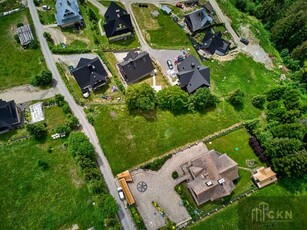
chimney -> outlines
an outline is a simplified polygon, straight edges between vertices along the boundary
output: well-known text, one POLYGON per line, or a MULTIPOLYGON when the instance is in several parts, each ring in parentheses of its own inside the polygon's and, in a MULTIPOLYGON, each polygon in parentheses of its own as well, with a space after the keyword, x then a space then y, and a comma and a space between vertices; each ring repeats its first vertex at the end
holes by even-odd
POLYGON ((191 63, 191 67, 194 68, 195 68, 195 63, 191 63))
POLYGON ((200 68, 200 66, 197 66, 198 71, 200 68))

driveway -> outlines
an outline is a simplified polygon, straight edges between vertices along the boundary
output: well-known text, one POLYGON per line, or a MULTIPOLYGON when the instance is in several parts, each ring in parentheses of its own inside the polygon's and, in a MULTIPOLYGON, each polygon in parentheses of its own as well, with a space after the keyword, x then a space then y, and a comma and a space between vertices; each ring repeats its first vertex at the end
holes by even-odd
POLYGON ((47 99, 53 97, 57 94, 59 93, 58 89, 54 87, 45 90, 35 87, 31 85, 24 85, 20 86, 14 87, 0 91, 0 98, 6 101, 12 100, 12 94, 14 97, 14 101, 17 103, 22 103, 34 100, 38 100, 47 99))
POLYGON ((149 170, 138 169, 131 172, 133 182, 128 184, 135 199, 137 207, 145 223, 146 227, 150 230, 155 230, 165 226, 165 220, 158 212, 151 202, 154 201, 165 211, 166 215, 172 221, 178 224, 185 221, 189 221, 190 217, 184 206, 181 205, 181 200, 174 188, 176 185, 190 178, 190 174, 184 174, 180 166, 207 151, 207 147, 201 142, 197 144, 174 154, 169 160, 167 160, 160 170, 156 172, 149 170), (171 176, 172 172, 178 171, 179 177, 175 181, 171 176), (146 183, 147 187, 146 191, 142 192, 140 191, 140 187, 144 187, 144 182, 146 183))
POLYGON ((78 63, 81 58, 93 59, 97 57, 97 55, 91 53, 87 53, 85 54, 81 54, 63 55, 53 55, 54 60, 55 62, 59 62, 59 59, 65 63, 65 64, 74 66, 75 67, 76 67, 78 63))

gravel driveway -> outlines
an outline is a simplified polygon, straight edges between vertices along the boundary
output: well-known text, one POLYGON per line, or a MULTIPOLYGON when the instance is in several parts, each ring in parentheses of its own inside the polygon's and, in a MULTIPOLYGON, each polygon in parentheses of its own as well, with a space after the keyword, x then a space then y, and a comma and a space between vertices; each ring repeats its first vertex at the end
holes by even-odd
POLYGON ((180 223, 189 220, 190 217, 184 206, 180 205, 181 201, 180 197, 174 189, 176 185, 190 178, 190 174, 184 176, 180 166, 207 151, 207 147, 201 141, 200 143, 175 154, 168 160, 166 162, 159 171, 155 172, 150 170, 139 169, 132 172, 131 173, 134 182, 128 184, 135 199, 138 209, 144 220, 147 229, 152 230, 159 229, 165 225, 165 221, 161 215, 152 204, 153 200, 163 209, 170 220, 176 223, 180 223), (175 180, 171 177, 172 172, 178 171, 179 178, 175 180), (140 193, 140 188, 145 187, 141 184, 145 185, 143 182, 146 183, 146 190, 140 193))

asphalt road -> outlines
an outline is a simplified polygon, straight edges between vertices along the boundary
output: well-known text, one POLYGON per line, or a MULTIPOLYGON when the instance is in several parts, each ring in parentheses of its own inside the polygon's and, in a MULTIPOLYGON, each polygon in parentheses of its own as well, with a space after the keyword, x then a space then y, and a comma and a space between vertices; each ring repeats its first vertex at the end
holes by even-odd
POLYGON ((120 208, 118 214, 119 219, 123 228, 128 230, 136 229, 130 215, 129 211, 125 208, 123 202, 119 198, 117 193, 116 186, 112 172, 107 160, 103 153, 98 140, 96 133, 94 129, 88 122, 86 118, 85 114, 80 106, 78 106, 69 92, 58 71, 51 52, 43 35, 43 28, 39 20, 38 14, 33 2, 34 1, 28 1, 28 4, 36 32, 48 69, 52 72, 53 77, 57 82, 56 86, 59 91, 65 98, 74 114, 78 119, 82 127, 83 132, 86 134, 93 145, 96 151, 98 165, 101 172, 105 180, 111 194, 116 200, 120 208))

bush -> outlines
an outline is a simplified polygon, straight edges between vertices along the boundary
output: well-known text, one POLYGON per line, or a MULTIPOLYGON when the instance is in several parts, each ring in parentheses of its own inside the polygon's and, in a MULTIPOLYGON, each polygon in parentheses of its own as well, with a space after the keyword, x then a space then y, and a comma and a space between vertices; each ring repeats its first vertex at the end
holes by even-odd
POLYGON ((62 94, 59 94, 55 95, 55 101, 57 105, 57 106, 62 107, 64 105, 65 101, 64 100, 64 96, 60 95, 62 94))
POLYGON ((15 34, 14 37, 15 41, 19 44, 20 44, 20 42, 18 34, 15 34))
POLYGON ((36 139, 38 140, 43 138, 47 135, 47 131, 45 126, 41 123, 37 123, 35 124, 28 124, 26 127, 26 129, 30 134, 32 136, 36 139))
POLYGON ((157 171, 163 166, 166 161, 172 157, 172 155, 169 155, 165 156, 154 161, 147 164, 143 166, 140 167, 143 169, 148 169, 153 171, 157 171))
POLYGON ((70 127, 66 125, 58 125, 55 130, 57 134, 58 133, 62 133, 69 134, 71 131, 70 127))
POLYGON ((157 100, 159 107, 163 109, 167 109, 175 113, 178 113, 186 111, 187 106, 189 97, 188 93, 184 91, 177 86, 170 86, 172 87, 165 88, 161 90, 157 93, 157 100))
POLYGON ((39 48, 39 44, 37 40, 36 41, 35 39, 31 41, 29 45, 29 48, 32 49, 38 49, 39 48))
POLYGON ((218 99, 216 96, 212 95, 209 89, 207 88, 198 88, 194 94, 190 95, 189 102, 189 110, 192 111, 203 111, 208 108, 216 106, 216 103, 218 103, 218 99))
POLYGON ((93 125, 95 121, 92 115, 88 114, 89 115, 86 115, 88 122, 93 125))
POLYGON ((266 100, 266 97, 262 95, 256 95, 258 96, 254 96, 252 99, 252 102, 253 106, 259 109, 263 109, 265 107, 263 107, 266 100))
POLYGON ((236 90, 229 96, 228 101, 231 105, 232 104, 235 108, 240 109, 244 106, 244 98, 245 94, 239 89, 236 90))
POLYGON ((52 73, 48 70, 43 70, 40 75, 36 75, 32 78, 31 83, 34 86, 47 86, 51 84, 52 82, 52 73))
POLYGON ((173 179, 177 179, 179 176, 177 171, 175 171, 172 173, 172 177, 173 179))
POLYGON ((23 26, 24 24, 22 22, 18 22, 16 26, 18 28, 23 26))
POLYGON ((38 160, 37 162, 37 166, 43 171, 47 170, 49 167, 49 166, 46 162, 42 160, 38 160))
POLYGON ((88 12, 89 20, 92 21, 97 21, 98 19, 94 11, 90 8, 88 8, 88 12))
POLYGON ((47 42, 53 45, 54 44, 54 40, 52 38, 50 33, 46 32, 44 32, 43 35, 46 39, 47 42))
POLYGON ((67 116, 66 123, 71 129, 76 129, 78 127, 79 123, 78 119, 73 115, 72 114, 68 114, 67 116))

